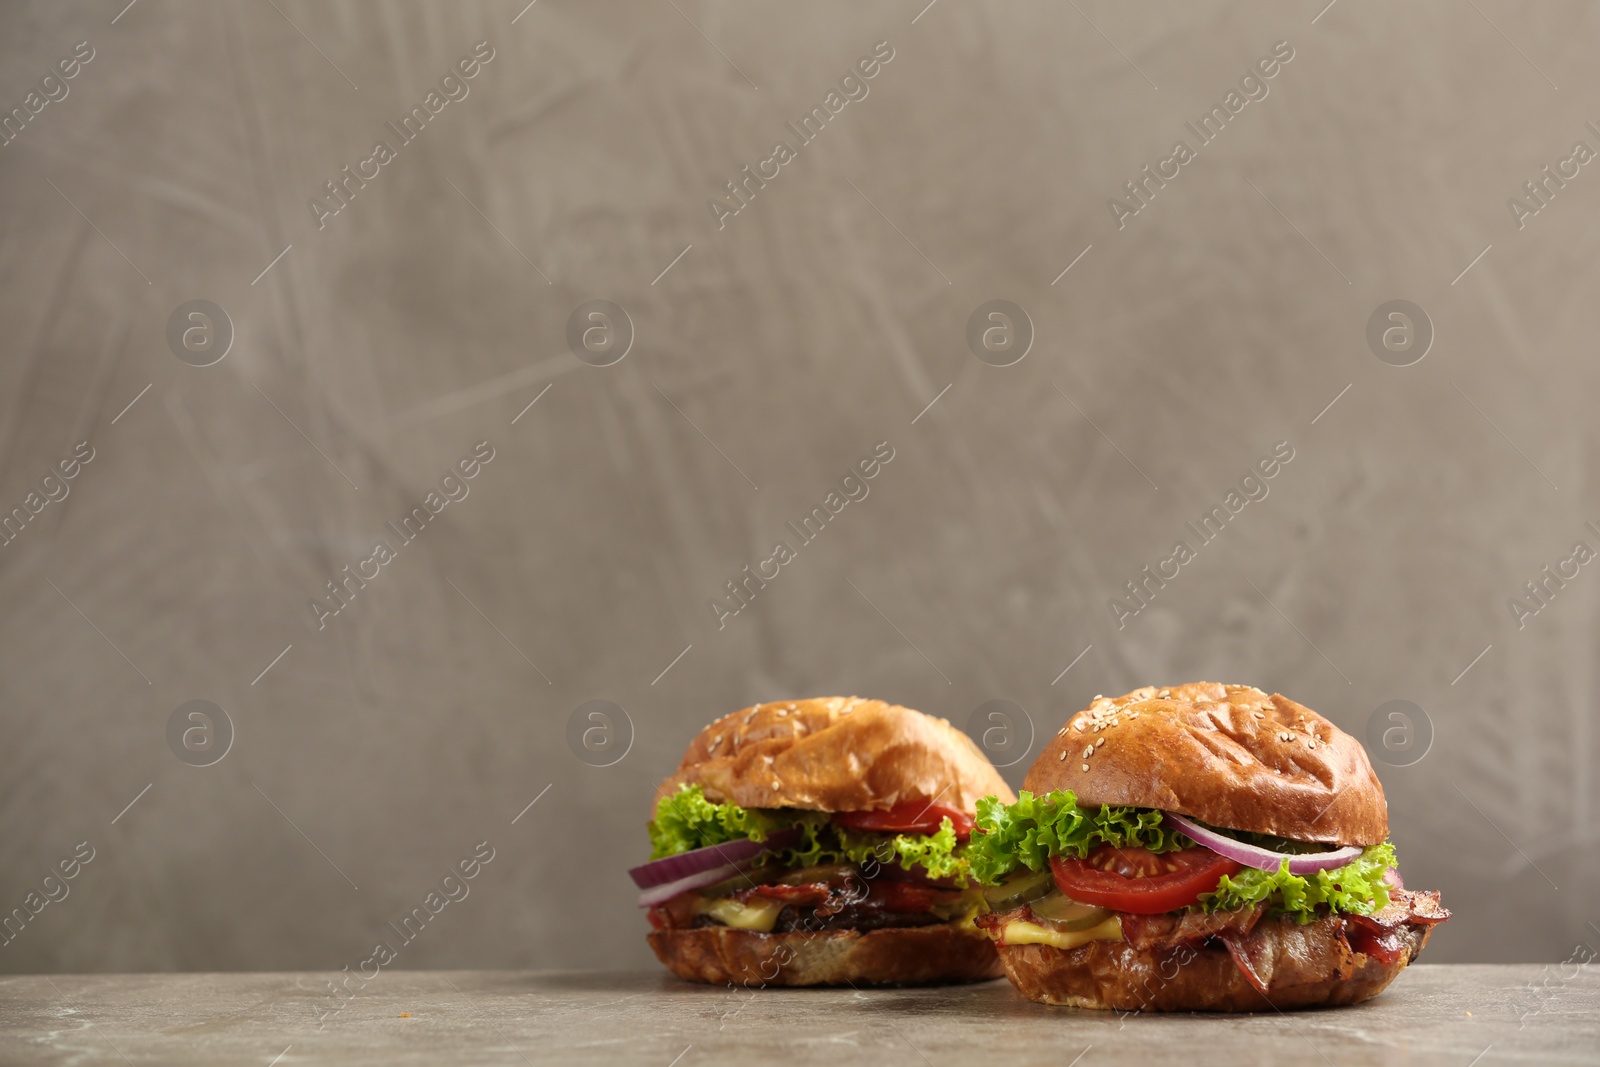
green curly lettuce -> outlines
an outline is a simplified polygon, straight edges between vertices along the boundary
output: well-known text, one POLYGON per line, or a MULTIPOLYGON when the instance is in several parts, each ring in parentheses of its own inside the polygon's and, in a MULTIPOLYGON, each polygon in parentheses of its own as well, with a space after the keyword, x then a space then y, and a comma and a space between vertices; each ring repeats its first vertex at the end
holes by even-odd
POLYGON ((1081 858, 1097 845, 1110 844, 1119 847, 1142 847, 1156 853, 1172 851, 1191 843, 1188 838, 1163 826, 1160 811, 1114 806, 1079 807, 1072 791, 1056 790, 1041 797, 1024 790, 1015 804, 1006 805, 993 795, 977 801, 976 826, 967 855, 974 876, 983 884, 996 885, 1020 865, 1036 872, 1045 868, 1051 855, 1069 855, 1081 858))
POLYGON ((703 847, 750 839, 762 842, 772 832, 795 824, 795 820, 776 818, 765 810, 747 809, 731 804, 715 804, 706 799, 700 786, 683 785, 677 792, 662 799, 648 828, 653 860, 703 847))
POLYGON ((763 841, 777 831, 797 827, 801 832, 799 838, 788 846, 763 854, 756 863, 800 867, 842 863, 896 865, 905 870, 922 866, 929 877, 965 879, 967 873, 966 846, 957 839, 950 819, 945 818, 934 834, 855 832, 835 826, 827 813, 789 809, 748 809, 732 804, 715 804, 706 799, 699 785, 684 785, 675 793, 661 800, 649 828, 653 860, 703 847, 745 840, 763 841))
POLYGON ((1233 876, 1223 876, 1216 891, 1201 896, 1199 906, 1208 912, 1237 910, 1265 902, 1271 914, 1288 916, 1303 925, 1319 917, 1319 907, 1342 913, 1369 915, 1383 909, 1389 902, 1388 886, 1383 880, 1385 872, 1398 863, 1391 843, 1366 847, 1360 856, 1347 865, 1302 876, 1290 874, 1286 857, 1276 872, 1245 868, 1233 876))
POLYGON ((966 849, 956 836, 951 819, 944 817, 941 822, 939 830, 932 834, 917 834, 857 833, 834 828, 841 842, 841 852, 845 859, 859 866, 867 867, 871 860, 883 865, 896 864, 905 871, 921 865, 929 878, 966 880, 969 868, 965 854, 966 849))

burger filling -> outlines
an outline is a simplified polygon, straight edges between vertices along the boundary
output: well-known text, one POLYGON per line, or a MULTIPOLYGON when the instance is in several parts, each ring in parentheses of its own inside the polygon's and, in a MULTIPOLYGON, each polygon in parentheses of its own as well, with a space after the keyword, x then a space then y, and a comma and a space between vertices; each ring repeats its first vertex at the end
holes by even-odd
POLYGON ((1249 981, 1264 992, 1269 978, 1262 978, 1282 939, 1309 938, 1311 924, 1323 924, 1331 941, 1391 964, 1406 951, 1405 926, 1428 926, 1448 918, 1434 894, 1408 893, 1400 887, 1394 849, 1388 842, 1362 849, 1344 864, 1297 874, 1289 872, 1293 856, 1327 852, 1332 846, 1199 826, 1193 827, 1228 839, 1211 842, 1230 852, 1230 840, 1284 854, 1275 871, 1246 866, 1192 840, 1157 810, 1107 806, 1079 807, 1073 792, 1058 790, 1040 797, 1024 790, 1012 806, 990 797, 978 801, 975 831, 964 854, 973 877, 984 886, 986 912, 976 922, 1001 945, 1041 944, 1069 951, 1093 941, 1125 941, 1142 948, 1208 943, 1224 945, 1249 981))
POLYGON ((658 930, 720 926, 769 933, 846 929, 859 931, 947 924, 972 926, 974 918, 988 906, 966 859, 973 822, 971 815, 936 803, 912 802, 881 811, 828 813, 786 808, 762 809, 710 802, 698 786, 686 786, 660 803, 649 828, 654 860, 735 842, 783 840, 788 843, 762 852, 721 881, 684 892, 649 908, 650 922, 658 930))

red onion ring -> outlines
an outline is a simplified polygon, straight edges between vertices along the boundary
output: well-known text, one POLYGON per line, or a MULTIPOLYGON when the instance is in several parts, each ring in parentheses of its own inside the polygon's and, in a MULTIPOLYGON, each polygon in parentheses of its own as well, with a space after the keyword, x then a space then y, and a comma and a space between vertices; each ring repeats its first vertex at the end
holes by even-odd
POLYGON ((662 858, 633 868, 628 872, 638 886, 643 889, 684 879, 691 875, 707 870, 745 862, 769 850, 785 847, 799 836, 799 828, 790 828, 769 835, 765 841, 743 840, 708 846, 662 858))
POLYGON ((1283 861, 1287 858, 1289 873, 1301 876, 1346 865, 1360 856, 1363 850, 1357 846, 1348 846, 1330 851, 1302 854, 1290 854, 1278 853, 1262 847, 1242 842, 1207 828, 1184 816, 1164 811, 1163 818, 1199 844, 1227 858, 1253 868, 1271 872, 1278 871, 1283 861))
POLYGON ((701 871, 670 882, 660 884, 647 889, 639 895, 638 902, 639 907, 650 907, 664 902, 687 891, 715 884, 732 877, 741 871, 745 865, 729 864, 724 866, 701 871))

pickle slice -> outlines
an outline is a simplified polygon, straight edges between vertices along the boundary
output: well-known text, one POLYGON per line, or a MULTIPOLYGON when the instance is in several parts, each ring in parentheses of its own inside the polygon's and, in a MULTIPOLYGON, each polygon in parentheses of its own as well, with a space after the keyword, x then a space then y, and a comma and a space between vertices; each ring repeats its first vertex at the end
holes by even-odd
POLYGON ((1047 920, 1056 929, 1075 932, 1089 929, 1102 923, 1112 914, 1108 909, 1084 904, 1072 900, 1059 892, 1055 892, 1030 902, 1029 906, 1035 916, 1047 920))
POLYGON ((1055 889, 1051 872, 1047 869, 1039 872, 1023 872, 996 886, 984 888, 983 894, 990 908, 995 911, 1005 911, 1029 902, 1055 889))
POLYGON ((847 864, 831 864, 797 868, 777 879, 779 884, 792 885, 803 885, 815 883, 825 883, 831 885, 844 884, 852 880, 861 881, 861 873, 855 866, 847 864))

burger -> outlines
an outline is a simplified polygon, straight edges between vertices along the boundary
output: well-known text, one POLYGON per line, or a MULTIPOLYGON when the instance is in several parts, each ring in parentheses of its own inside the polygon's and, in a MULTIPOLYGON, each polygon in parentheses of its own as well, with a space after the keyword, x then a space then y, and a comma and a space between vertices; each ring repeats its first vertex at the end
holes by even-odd
POLYGON ((988 980, 1002 975, 994 943, 974 923, 986 904, 967 859, 976 803, 985 797, 1000 806, 1016 798, 974 743, 944 720, 876 700, 833 697, 755 705, 715 721, 692 741, 677 770, 658 789, 650 828, 651 861, 631 871, 651 923, 650 944, 660 961, 678 978, 705 983, 790 986, 917 984, 988 980))
POLYGON ((1246 686, 1199 683, 1164 688, 1146 687, 1115 699, 1099 697, 1055 734, 1029 771, 1015 803, 998 795, 978 801, 976 827, 965 854, 971 873, 984 884, 988 911, 975 921, 993 938, 1008 978, 1024 996, 1040 1002, 1112 1010, 1241 1011, 1360 1003, 1382 991, 1422 950, 1434 926, 1450 917, 1435 893, 1404 889, 1389 836, 1385 796, 1360 743, 1314 712, 1290 699, 1246 686))

